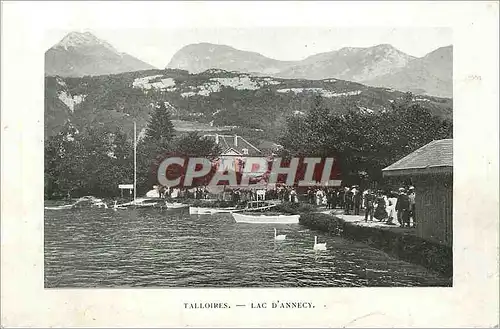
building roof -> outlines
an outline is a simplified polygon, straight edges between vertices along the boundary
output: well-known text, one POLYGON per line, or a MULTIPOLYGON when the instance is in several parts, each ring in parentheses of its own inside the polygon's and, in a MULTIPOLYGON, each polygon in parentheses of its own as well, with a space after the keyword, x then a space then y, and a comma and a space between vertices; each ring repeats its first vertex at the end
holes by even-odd
POLYGON ((206 138, 213 139, 217 145, 218 144, 222 151, 222 155, 239 155, 258 156, 262 156, 262 151, 253 145, 241 136, 235 135, 225 135, 215 134, 213 135, 205 135, 206 138))
POLYGON ((433 141, 410 154, 382 170, 384 176, 410 175, 415 174, 448 173, 453 171, 453 139, 442 139, 433 141))

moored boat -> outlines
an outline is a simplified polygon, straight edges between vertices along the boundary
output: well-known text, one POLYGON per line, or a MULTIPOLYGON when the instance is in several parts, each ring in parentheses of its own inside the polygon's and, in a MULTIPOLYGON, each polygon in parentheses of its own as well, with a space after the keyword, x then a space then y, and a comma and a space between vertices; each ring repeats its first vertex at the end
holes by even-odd
POLYGON ((237 223, 243 223, 266 224, 295 224, 299 223, 299 219, 300 215, 287 215, 279 214, 275 215, 253 214, 248 214, 250 213, 245 214, 233 212, 232 215, 234 219, 237 223))
POLYGON ((102 199, 91 196, 85 196, 78 199, 72 204, 63 205, 57 206, 45 206, 44 209, 47 210, 62 210, 80 208, 85 208, 87 207, 92 208, 96 207, 99 208, 103 208, 107 209, 108 207, 107 205, 102 199))
POLYGON ((196 207, 190 206, 189 209, 189 214, 206 214, 225 213, 230 213, 236 210, 237 209, 236 207, 216 208, 200 207, 196 207))
POLYGON ((71 209, 75 206, 72 204, 68 205, 54 206, 45 206, 44 209, 47 210, 60 210, 71 209))
POLYGON ((187 204, 176 202, 165 202, 166 207, 169 209, 176 209, 189 207, 189 204, 187 204))
POLYGON ((126 203, 118 205, 118 207, 132 207, 145 208, 158 207, 160 206, 160 202, 164 200, 157 198, 138 198, 133 201, 126 203))
POLYGON ((260 200, 258 201, 248 201, 245 207, 235 207, 237 206, 229 207, 199 207, 189 206, 189 214, 207 214, 226 213, 230 213, 246 211, 262 211, 271 209, 277 205, 277 202, 260 200))

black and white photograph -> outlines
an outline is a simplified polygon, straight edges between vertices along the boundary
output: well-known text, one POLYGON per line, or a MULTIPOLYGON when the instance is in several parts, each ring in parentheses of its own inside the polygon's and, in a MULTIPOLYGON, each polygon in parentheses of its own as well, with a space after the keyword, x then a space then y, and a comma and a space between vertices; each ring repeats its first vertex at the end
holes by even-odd
MULTIPOLYGON (((46 288, 79 287, 309 287, 452 286, 453 122, 453 51, 451 28, 281 28, 236 29, 71 31, 52 35, 64 35, 45 54, 45 148, 44 278, 46 288), (334 157, 338 167, 334 183, 316 181, 308 186, 252 175, 266 184, 216 184, 208 179, 166 187, 156 174, 163 155, 170 151, 191 157, 207 157, 245 164, 252 158, 334 157)), ((224 169, 239 171, 233 166, 224 169)))
POLYGON ((498 104, 498 25, 498 3, 492 2, 259 2, 214 1, 170 2, 18 2, 2 3, 2 53, 2 291, 2 326, 141 327, 365 327, 494 326, 499 300, 491 293, 498 290, 498 104))

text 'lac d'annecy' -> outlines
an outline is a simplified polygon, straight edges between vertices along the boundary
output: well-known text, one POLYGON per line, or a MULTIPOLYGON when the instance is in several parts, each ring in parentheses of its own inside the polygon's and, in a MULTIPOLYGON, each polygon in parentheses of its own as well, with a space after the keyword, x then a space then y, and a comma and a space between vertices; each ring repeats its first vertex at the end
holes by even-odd
MULTIPOLYGON (((278 300, 270 302, 252 302, 248 304, 238 304, 232 306, 241 307, 248 307, 254 309, 265 309, 269 308, 276 309, 310 309, 315 307, 312 302, 298 301, 281 301, 278 300)), ((223 302, 198 302, 190 303, 184 302, 184 308, 189 309, 227 309, 232 307, 229 303, 223 302)))

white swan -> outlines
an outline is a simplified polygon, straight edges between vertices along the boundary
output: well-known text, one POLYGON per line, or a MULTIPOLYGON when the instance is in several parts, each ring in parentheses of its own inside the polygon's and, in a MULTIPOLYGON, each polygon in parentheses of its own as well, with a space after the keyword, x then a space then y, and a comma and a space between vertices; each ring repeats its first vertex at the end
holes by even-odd
POLYGON ((326 243, 322 243, 318 244, 317 241, 317 236, 313 237, 315 238, 313 249, 315 250, 319 250, 322 251, 327 250, 326 245, 326 243))
POLYGON ((274 230, 274 239, 277 240, 281 241, 286 239, 286 235, 277 235, 277 231, 275 227, 274 230))

